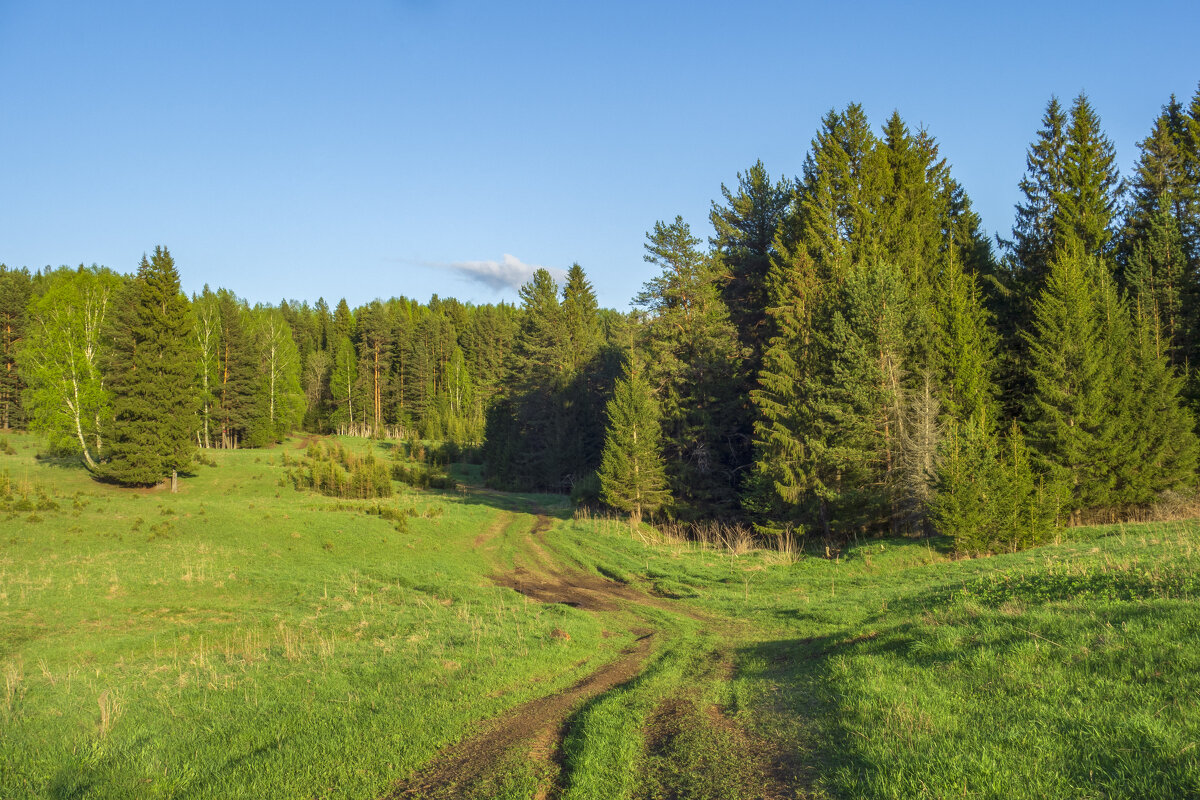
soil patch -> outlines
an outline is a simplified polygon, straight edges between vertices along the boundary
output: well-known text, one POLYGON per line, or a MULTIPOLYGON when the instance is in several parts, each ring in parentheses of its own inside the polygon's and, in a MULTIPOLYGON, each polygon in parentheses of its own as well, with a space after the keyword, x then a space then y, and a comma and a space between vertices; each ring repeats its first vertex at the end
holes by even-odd
POLYGON ((553 520, 545 515, 539 515, 536 522, 526 537, 524 552, 528 560, 525 565, 518 565, 511 573, 491 576, 496 585, 504 586, 532 599, 546 603, 560 603, 589 611, 609 611, 617 609, 621 602, 663 609, 705 622, 713 622, 710 617, 667 599, 652 596, 627 585, 610 579, 561 565, 544 548, 538 539, 552 527, 553 520))
POLYGON ((645 632, 632 646, 623 651, 620 657, 557 694, 531 701, 493 722, 485 732, 451 747, 441 753, 429 767, 415 776, 396 785, 385 797, 389 799, 414 797, 431 798, 461 797, 467 794, 508 751, 525 742, 534 742, 537 750, 549 750, 560 737, 565 720, 576 705, 631 680, 638 675, 651 649, 654 634, 645 632))

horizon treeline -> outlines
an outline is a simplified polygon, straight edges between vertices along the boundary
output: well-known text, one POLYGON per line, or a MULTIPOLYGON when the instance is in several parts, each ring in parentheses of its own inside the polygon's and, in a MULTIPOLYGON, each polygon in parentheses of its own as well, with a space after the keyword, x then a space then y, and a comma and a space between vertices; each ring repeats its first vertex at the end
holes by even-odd
MULTIPOLYGON (((1018 548, 1043 540, 1053 524, 1146 508, 1168 492, 1190 492, 1197 482, 1196 414, 1200 399, 1200 89, 1187 106, 1172 96, 1149 128, 1132 175, 1122 177, 1099 115, 1083 94, 1067 106, 1051 98, 1030 145, 1012 232, 992 243, 930 131, 912 129, 894 112, 877 130, 856 103, 821 119, 799 177, 773 177, 756 162, 711 204, 712 237, 704 243, 682 218, 657 222, 647 235, 645 260, 656 269, 627 314, 600 308, 582 267, 572 265, 561 286, 544 270, 521 289, 520 304, 474 305, 434 296, 427 304, 401 297, 358 306, 290 301, 252 307, 228 289, 204 290, 179 307, 177 325, 192 398, 180 408, 192 448, 266 446, 295 430, 452 441, 482 463, 487 482, 503 489, 570 492, 576 500, 689 523, 707 520, 751 522, 764 532, 811 530, 833 540, 871 531, 948 533, 968 552, 1018 548)), ((0 267, 0 426, 43 431, 56 451, 75 453, 94 471, 116 456, 122 404, 120 305, 144 276, 124 276, 105 268, 13 269, 0 267)))

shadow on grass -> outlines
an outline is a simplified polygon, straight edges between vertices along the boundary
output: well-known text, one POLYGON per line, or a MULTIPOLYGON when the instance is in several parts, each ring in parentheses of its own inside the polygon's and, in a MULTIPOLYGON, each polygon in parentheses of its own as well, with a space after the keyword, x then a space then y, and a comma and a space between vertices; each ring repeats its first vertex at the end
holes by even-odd
POLYGON ((1065 792, 1064 796, 1095 796, 1075 787, 1108 788, 1118 796, 1193 797, 1200 786, 1200 762, 1192 746, 1181 747, 1166 721, 1161 728, 1147 722, 1144 694, 1095 695, 1095 681, 1129 685, 1159 682, 1162 697, 1152 705, 1170 704, 1181 674, 1170 675, 1169 654, 1138 672, 1141 656, 1119 643, 1107 648, 1098 643, 1113 629, 1148 629, 1173 624, 1183 631, 1191 610, 1179 606, 1172 622, 1169 604, 1117 603, 1013 622, 999 613, 961 624, 952 643, 947 643, 940 629, 913 621, 873 630, 870 621, 854 629, 860 633, 760 642, 738 649, 742 676, 772 688, 765 699, 764 723, 781 741, 792 786, 834 797, 889 797, 915 780, 935 796, 949 796, 953 786, 983 796, 1036 796, 1043 791, 1065 792), (889 708, 913 702, 912 687, 897 695, 895 686, 874 686, 855 677, 855 663, 903 675, 939 675, 939 684, 915 690, 937 707, 931 729, 915 744, 928 769, 914 760, 913 743, 900 741, 912 732, 888 727, 889 708), (1044 667, 1033 674, 1007 664, 1008 655, 1026 649, 1032 641, 1044 651, 1044 667), (938 714, 953 713, 964 726, 958 735, 941 729, 938 714), (979 773, 961 772, 962 764, 990 765, 979 773), (1082 698, 1079 706, 1060 702, 1063 696, 1082 698), (1028 758, 1026 747, 1037 748, 1036 764, 1028 758))

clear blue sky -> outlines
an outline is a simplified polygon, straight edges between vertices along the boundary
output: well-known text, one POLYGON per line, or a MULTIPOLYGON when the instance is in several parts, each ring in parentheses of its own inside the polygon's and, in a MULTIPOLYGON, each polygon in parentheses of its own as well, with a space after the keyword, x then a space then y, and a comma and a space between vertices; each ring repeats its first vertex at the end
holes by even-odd
POLYGON ((603 304, 623 309, 650 272, 642 260, 644 232, 679 213, 706 237, 709 202, 759 157, 773 175, 797 175, 822 113, 858 100, 878 126, 893 109, 935 134, 990 232, 1008 232, 1025 153, 1049 96, 1089 92, 1127 173, 1156 113, 1172 92, 1190 99, 1200 79, 1200 4, 1192 2, 1093 3, 899 3, 559 2, 528 3, 356 0, 348 3, 0 2, 0 260, 12 266, 100 263, 127 272, 157 243, 171 247, 189 293, 209 282, 255 301, 344 296, 354 305, 378 296, 451 296, 482 302, 515 298, 515 291, 472 277, 501 262, 563 268, 578 260, 588 272, 603 304))

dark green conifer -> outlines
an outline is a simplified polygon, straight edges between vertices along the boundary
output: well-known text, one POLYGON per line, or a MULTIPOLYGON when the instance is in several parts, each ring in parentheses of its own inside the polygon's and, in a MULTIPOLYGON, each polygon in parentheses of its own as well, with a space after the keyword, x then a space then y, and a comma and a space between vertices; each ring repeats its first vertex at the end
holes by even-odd
POLYGON ((188 346, 194 329, 187 298, 181 292, 178 272, 167 249, 159 246, 150 259, 143 257, 135 280, 131 282, 114 338, 115 348, 110 380, 113 396, 113 419, 108 462, 103 473, 110 479, 126 485, 152 485, 170 476, 174 487, 176 473, 189 467, 195 450, 195 372, 188 346))
POLYGON ((792 200, 794 188, 788 179, 772 182, 761 161, 757 162, 744 173, 739 173, 736 194, 722 183, 721 192, 724 204, 713 201, 709 219, 716 234, 711 240, 715 258, 718 259, 723 298, 743 348, 749 354, 743 373, 751 378, 758 372, 764 350, 773 334, 766 310, 770 304, 767 283, 772 261, 779 256, 776 246, 776 238, 784 216, 792 200))
POLYGON ((1009 247, 1018 268, 1015 290, 1025 297, 1032 298, 1043 284, 1055 251, 1059 199, 1066 188, 1065 166, 1068 118, 1057 98, 1053 96, 1048 103, 1035 142, 1028 147, 1026 158, 1026 173, 1018 185, 1024 200, 1016 205, 1016 218, 1009 247))
POLYGON ((943 409, 949 418, 962 424, 975 418, 986 428, 996 425, 999 421, 994 372, 998 337, 990 326, 990 316, 984 307, 975 276, 964 271, 956 258, 952 258, 938 278, 934 314, 936 351, 934 360, 943 409))
POLYGON ((246 311, 243 304, 228 290, 222 289, 217 292, 217 304, 220 323, 220 345, 218 353, 218 386, 214 392, 217 397, 215 416, 220 429, 220 447, 234 448, 245 443, 253 411, 253 400, 257 367, 245 321, 246 311))
POLYGON ((811 370, 811 324, 818 287, 812 260, 802 247, 775 261, 767 277, 771 300, 767 312, 775 332, 765 352, 756 390, 750 393, 756 409, 754 433, 756 483, 766 489, 766 496, 760 502, 775 520, 795 523, 801 520, 808 483, 802 394, 807 370, 811 370))
POLYGON ((648 378, 661 402, 666 463, 676 514, 689 519, 729 512, 736 502, 737 470, 750 442, 732 439, 731 434, 739 430, 737 417, 742 399, 737 393, 737 367, 744 355, 715 281, 716 272, 712 261, 698 249, 700 242, 680 216, 669 225, 659 221, 647 236, 645 260, 662 271, 646 283, 634 302, 649 314, 645 334, 648 378))
POLYGON ((25 418, 22 396, 24 385, 17 361, 18 350, 25 336, 27 321, 26 311, 32 291, 31 277, 27 269, 11 269, 0 263, 0 430, 24 426, 25 418))
POLYGON ((661 434, 658 408, 637 356, 631 352, 624 376, 618 380, 607 406, 608 423, 599 472, 602 499, 610 506, 630 514, 631 524, 636 529, 644 514, 653 514, 670 499, 660 447, 661 434))
POLYGON ((1123 434, 1115 469, 1115 483, 1111 504, 1118 506, 1143 506, 1152 502, 1163 492, 1194 485, 1200 449, 1194 429, 1194 419, 1181 400, 1184 380, 1172 366, 1165 350, 1166 342, 1153 315, 1139 308, 1134 317, 1127 359, 1121 364, 1113 386, 1113 401, 1119 411, 1123 434))
POLYGON ((1114 232, 1114 222, 1123 185, 1120 179, 1114 147, 1102 130, 1099 118, 1085 94, 1080 94, 1072 105, 1062 164, 1062 186, 1052 200, 1056 206, 1054 221, 1054 244, 1064 248, 1072 241, 1078 241, 1084 253, 1097 256, 1108 255, 1114 232))
POLYGON ((1099 277, 1107 268, 1082 253, 1078 246, 1052 260, 1045 287, 1034 304, 1034 325, 1026 337, 1030 355, 1030 373, 1033 393, 1027 413, 1026 432, 1044 470, 1067 489, 1070 509, 1078 520, 1083 509, 1107 505, 1112 494, 1114 448, 1119 447, 1119 422, 1110 394, 1115 366, 1129 355, 1120 336, 1125 329, 1118 324, 1111 330, 1105 317, 1110 301, 1101 295, 1099 277))

